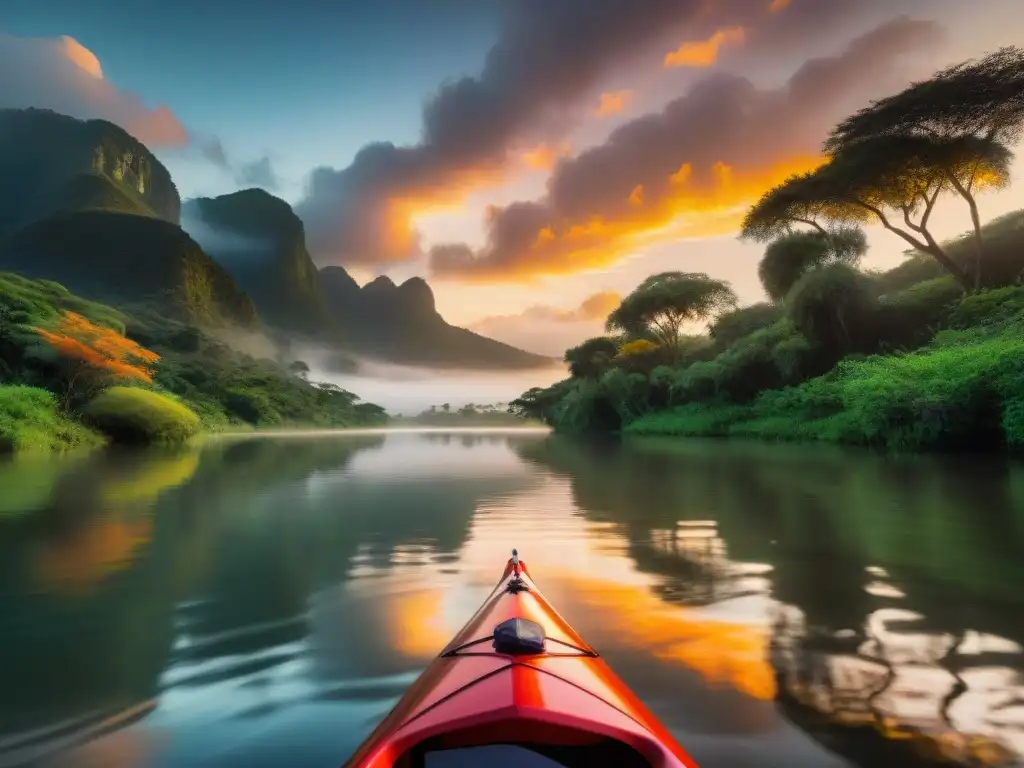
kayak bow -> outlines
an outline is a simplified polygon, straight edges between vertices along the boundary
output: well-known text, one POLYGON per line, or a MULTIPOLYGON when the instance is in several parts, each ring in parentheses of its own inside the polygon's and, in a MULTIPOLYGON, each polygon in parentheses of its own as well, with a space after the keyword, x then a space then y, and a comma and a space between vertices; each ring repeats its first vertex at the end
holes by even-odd
POLYGON ((479 610, 422 674, 346 764, 345 768, 467 768, 471 766, 530 768, 698 768, 693 760, 598 655, 546 601, 515 550, 497 585, 479 610))

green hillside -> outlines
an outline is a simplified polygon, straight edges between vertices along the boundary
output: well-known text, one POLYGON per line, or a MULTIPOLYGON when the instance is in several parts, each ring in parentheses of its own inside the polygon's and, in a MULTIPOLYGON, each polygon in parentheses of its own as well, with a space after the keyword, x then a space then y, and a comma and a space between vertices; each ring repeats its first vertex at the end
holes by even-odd
POLYGON ((75 295, 57 283, 0 271, 0 454, 15 450, 70 448, 98 444, 103 438, 83 425, 83 421, 116 440, 162 439, 184 425, 192 432, 199 422, 210 430, 294 425, 332 427, 381 424, 386 418, 383 409, 339 388, 312 384, 289 368, 288 359, 258 359, 232 347, 205 330, 149 311, 134 315, 75 295), (70 390, 69 360, 44 344, 37 329, 56 330, 65 312, 75 312, 99 327, 124 336, 156 354, 152 382, 106 375, 102 381, 70 390))
POLYGON ((0 237, 59 210, 115 210, 158 217, 177 224, 180 214, 180 197, 168 171, 146 147, 118 126, 103 120, 82 121, 47 110, 36 109, 16 110, 0 110, 0 231, 0 237))
POLYGON ((177 225, 159 219, 106 211, 61 212, 24 228, 0 243, 0 268, 31 277, 58 281, 76 293, 121 305, 149 304, 183 320, 200 324, 238 324, 249 328, 259 323, 252 300, 240 290, 225 270, 204 253, 177 225))

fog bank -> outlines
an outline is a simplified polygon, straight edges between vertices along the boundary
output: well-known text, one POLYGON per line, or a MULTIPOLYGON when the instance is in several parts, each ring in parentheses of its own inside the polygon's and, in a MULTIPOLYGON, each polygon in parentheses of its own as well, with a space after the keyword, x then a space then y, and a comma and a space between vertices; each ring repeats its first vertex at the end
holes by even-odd
POLYGON ((538 369, 497 372, 417 368, 360 359, 358 374, 329 373, 307 358, 310 367, 309 380, 333 383, 360 396, 364 400, 383 406, 391 414, 413 415, 434 406, 449 403, 454 410, 468 403, 483 404, 507 403, 532 387, 549 385, 568 376, 564 365, 538 369))

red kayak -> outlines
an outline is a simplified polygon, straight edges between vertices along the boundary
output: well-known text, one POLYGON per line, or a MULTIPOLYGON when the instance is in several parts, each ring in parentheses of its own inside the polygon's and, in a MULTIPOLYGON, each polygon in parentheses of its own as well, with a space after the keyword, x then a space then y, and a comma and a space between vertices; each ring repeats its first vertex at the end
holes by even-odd
POLYGON ((423 673, 347 763, 344 768, 602 768, 697 768, 696 763, 594 651, 546 601, 514 549, 500 580, 481 608, 423 673))

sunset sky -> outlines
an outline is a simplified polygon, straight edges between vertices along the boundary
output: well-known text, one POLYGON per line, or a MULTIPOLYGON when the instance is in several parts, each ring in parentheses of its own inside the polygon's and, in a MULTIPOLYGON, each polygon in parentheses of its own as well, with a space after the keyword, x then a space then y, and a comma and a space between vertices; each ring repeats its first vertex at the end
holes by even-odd
MULTIPOLYGON (((80 117, 106 117, 147 143, 168 165, 183 197, 221 194, 255 184, 287 199, 302 216, 316 263, 345 265, 361 282, 383 272, 398 280, 421 274, 434 286, 439 310, 449 321, 540 352, 555 354, 599 330, 608 306, 651 273, 668 270, 703 271, 730 280, 745 304, 763 298, 755 273, 761 248, 734 239, 741 213, 765 188, 818 162, 821 141, 834 123, 857 108, 947 64, 1020 42, 1024 5, 1020 0, 525 0, 379 0, 365 3, 249 0, 182 0, 142 3, 117 0, 5 0, 0 27, 0 107, 43 106, 80 117)), ((870 231, 869 267, 898 264, 905 243, 885 231, 870 231)), ((952 199, 932 217, 938 235, 950 237, 970 225, 965 208, 952 199)), ((985 219, 1024 206, 1024 185, 981 201, 985 219)))

